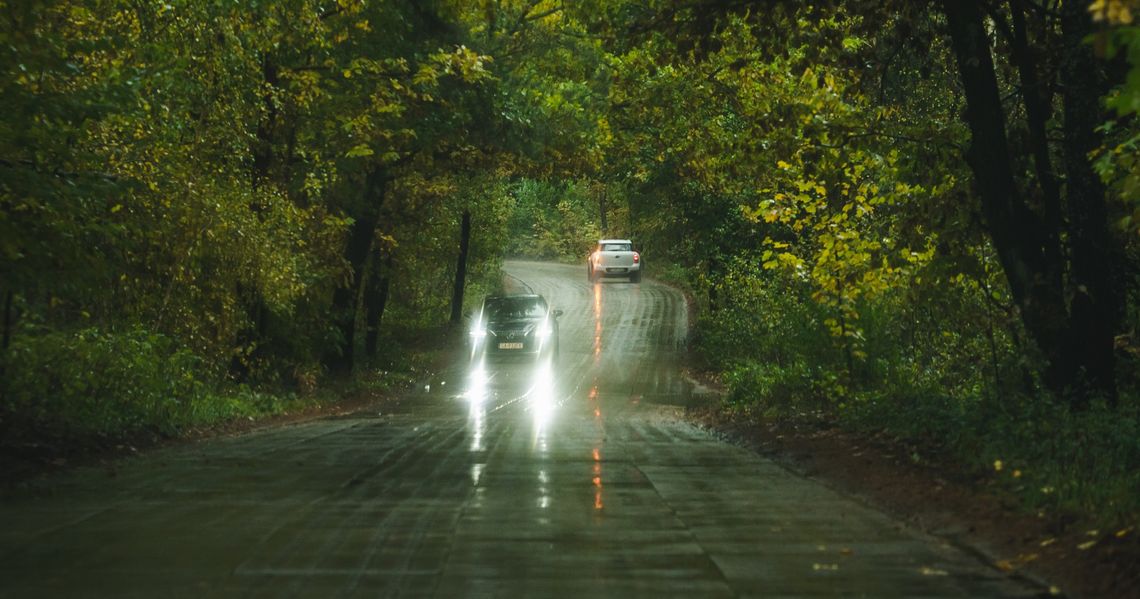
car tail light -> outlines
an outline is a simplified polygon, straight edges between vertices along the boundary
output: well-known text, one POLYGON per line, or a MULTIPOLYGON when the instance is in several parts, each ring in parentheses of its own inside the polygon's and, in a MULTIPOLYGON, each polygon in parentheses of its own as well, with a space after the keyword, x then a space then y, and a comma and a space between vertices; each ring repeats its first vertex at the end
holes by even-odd
POLYGON ((639 259, 640 259, 639 253, 635 252, 633 254, 633 262, 635 263, 639 263, 639 259))

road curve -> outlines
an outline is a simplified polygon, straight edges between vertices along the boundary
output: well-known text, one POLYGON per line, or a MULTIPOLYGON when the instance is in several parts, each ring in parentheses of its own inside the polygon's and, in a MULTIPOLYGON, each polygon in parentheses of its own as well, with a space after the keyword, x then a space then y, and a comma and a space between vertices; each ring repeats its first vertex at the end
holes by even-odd
POLYGON ((552 365, 500 364, 473 370, 463 359, 403 398, 395 411, 332 418, 152 453, 120 464, 113 477, 100 468, 75 471, 4 499, 0 506, 0 597, 57 596, 327 597, 340 596, 686 596, 1032 597, 1038 593, 940 540, 924 536, 858 503, 684 422, 677 409, 693 401, 693 389, 678 369, 687 328, 685 299, 675 290, 651 282, 587 281, 584 267, 512 262, 504 270, 519 287, 541 293, 562 310, 560 355, 552 365))

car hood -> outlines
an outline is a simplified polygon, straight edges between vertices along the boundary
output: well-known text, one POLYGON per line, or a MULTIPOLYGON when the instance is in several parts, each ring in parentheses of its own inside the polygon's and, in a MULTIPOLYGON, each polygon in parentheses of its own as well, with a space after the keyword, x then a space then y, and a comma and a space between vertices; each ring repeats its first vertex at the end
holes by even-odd
POLYGON ((521 331, 528 332, 536 327, 540 321, 536 319, 513 319, 488 323, 487 328, 490 331, 521 331))

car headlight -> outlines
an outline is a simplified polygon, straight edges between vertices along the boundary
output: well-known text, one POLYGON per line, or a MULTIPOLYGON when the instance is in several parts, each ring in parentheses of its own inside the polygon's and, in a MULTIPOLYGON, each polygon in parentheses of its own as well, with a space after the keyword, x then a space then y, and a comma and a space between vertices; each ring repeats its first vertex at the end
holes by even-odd
POLYGON ((485 328, 480 325, 476 325, 470 332, 471 337, 476 340, 481 339, 485 337, 487 333, 485 328))
POLYGON ((544 322, 536 328, 536 336, 539 338, 545 338, 549 336, 553 333, 553 329, 549 322, 544 322))

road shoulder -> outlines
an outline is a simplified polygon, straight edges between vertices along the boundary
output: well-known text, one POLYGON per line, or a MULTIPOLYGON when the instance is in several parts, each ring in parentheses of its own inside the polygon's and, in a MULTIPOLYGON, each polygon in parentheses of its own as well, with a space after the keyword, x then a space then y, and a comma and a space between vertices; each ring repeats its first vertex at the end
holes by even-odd
POLYGON ((826 422, 788 422, 734 414, 722 410, 712 395, 704 405, 687 410, 686 418, 732 442, 751 448, 789 469, 881 510, 918 529, 943 538, 977 555, 1008 575, 1036 581, 1052 593, 1075 597, 1140 597, 1140 536, 1135 530, 1118 538, 1113 531, 1097 531, 1073 518, 1046 518, 1027 513, 985 478, 974 477, 952 463, 926 458, 916 462, 911 449, 890 439, 848 432, 826 422))

